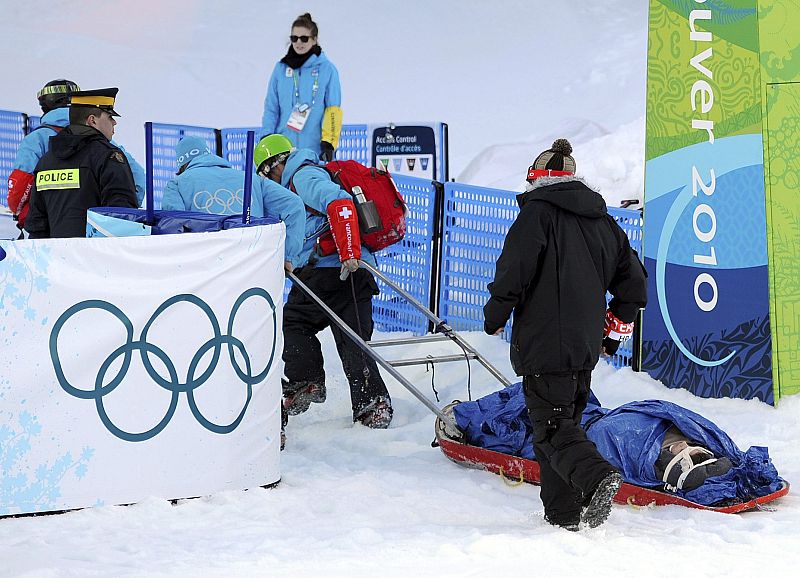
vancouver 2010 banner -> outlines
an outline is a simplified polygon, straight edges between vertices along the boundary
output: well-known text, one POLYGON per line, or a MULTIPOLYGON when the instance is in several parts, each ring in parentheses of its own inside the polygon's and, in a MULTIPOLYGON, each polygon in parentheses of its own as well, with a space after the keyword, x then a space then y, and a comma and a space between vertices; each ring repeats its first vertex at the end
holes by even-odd
POLYGON ((795 256, 800 248, 797 134, 800 92, 792 82, 800 79, 800 6, 795 2, 743 0, 650 0, 644 229, 644 260, 649 276, 649 302, 642 325, 641 368, 668 386, 685 388, 700 396, 754 398, 773 404, 780 397, 800 390, 800 319, 795 312, 800 298, 800 262, 795 256))

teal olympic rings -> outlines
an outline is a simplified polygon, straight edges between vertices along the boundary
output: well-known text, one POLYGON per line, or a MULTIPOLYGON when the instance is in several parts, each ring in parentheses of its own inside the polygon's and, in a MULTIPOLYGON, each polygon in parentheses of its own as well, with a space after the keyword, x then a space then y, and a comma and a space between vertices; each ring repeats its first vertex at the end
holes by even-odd
POLYGON ((159 306, 145 325, 138 340, 134 340, 134 324, 117 306, 102 300, 87 300, 71 306, 56 321, 50 333, 49 349, 57 380, 65 392, 79 399, 93 399, 102 422, 113 435, 126 441, 137 442, 153 438, 165 428, 175 413, 181 393, 186 393, 188 404, 194 417, 206 430, 224 435, 235 430, 244 417, 252 397, 254 386, 266 378, 274 362, 278 328, 274 301, 268 292, 261 288, 254 287, 242 292, 232 307, 224 335, 213 309, 196 295, 182 294, 171 297, 159 306), (58 350, 58 338, 66 322, 76 314, 91 308, 107 312, 122 322, 126 335, 125 343, 114 350, 101 364, 95 379, 94 389, 81 389, 70 383, 64 372, 58 350), (154 427, 142 432, 127 432, 113 423, 105 409, 103 398, 122 383, 130 367, 132 354, 138 351, 147 374, 157 385, 171 393, 170 403, 165 415, 154 427), (164 350, 147 341, 148 333, 157 319, 166 309, 180 302, 191 303, 199 308, 210 321, 213 337, 200 346, 190 362, 185 381, 181 382, 175 365, 164 350), (220 359, 223 345, 227 347, 231 364, 237 376, 247 387, 247 398, 241 410, 232 422, 225 424, 214 423, 203 415, 196 402, 194 392, 211 378, 220 359), (241 307, 249 298, 261 298, 268 304, 272 315, 272 345, 265 368, 259 374, 253 375, 251 357, 242 341, 233 336, 234 322, 241 307), (109 369, 120 356, 122 361, 116 375, 104 386, 109 369), (161 375, 152 364, 150 355, 156 357, 166 369, 167 377, 161 375), (210 350, 212 354, 207 368, 196 376, 201 360, 210 350), (244 369, 236 358, 237 350, 244 362, 244 369))

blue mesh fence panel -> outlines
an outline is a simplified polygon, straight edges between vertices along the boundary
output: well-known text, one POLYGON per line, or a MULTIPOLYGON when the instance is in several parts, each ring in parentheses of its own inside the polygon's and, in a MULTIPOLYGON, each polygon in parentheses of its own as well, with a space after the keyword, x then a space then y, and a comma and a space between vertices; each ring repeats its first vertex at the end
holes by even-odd
POLYGON ((643 217, 641 211, 633 209, 628 209, 609 207, 608 212, 626 233, 629 239, 631 247, 641 256, 643 223, 643 217))
MULTIPOLYGON (((496 261, 500 254, 506 233, 518 213, 514 192, 478 187, 449 181, 445 186, 440 299, 439 305, 440 317, 456 330, 483 330, 483 306, 488 296, 487 285, 494 277, 496 261)), ((510 323, 507 327, 506 335, 510 335, 510 323)))
POLYGON ((232 166, 240 170, 244 170, 245 153, 247 137, 247 133, 250 129, 255 132, 256 145, 262 127, 242 127, 240 128, 221 128, 222 152, 221 156, 230 162, 232 166))
POLYGON ((25 122, 25 114, 17 112, 0 110, 0 206, 7 208, 7 179, 12 171, 19 144, 24 136, 25 122))
POLYGON ((336 151, 335 156, 336 160, 355 160, 365 165, 372 166, 369 142, 368 143, 367 125, 343 125, 340 135, 339 147, 336 151))
MULTIPOLYGON (((639 253, 641 259, 643 220, 642 213, 638 210, 610 207, 608 212, 626 233, 632 248, 639 253)), ((633 340, 629 339, 626 343, 621 344, 617 352, 611 359, 611 363, 616 367, 624 367, 631 366, 633 354, 633 340)), ((610 300, 610 294, 607 294, 607 300, 610 300)))
MULTIPOLYGON (((356 160, 366 165, 370 165, 370 152, 367 140, 367 125, 343 125, 340 138, 339 147, 336 152, 336 159, 343 160, 356 160)), ((262 127, 242 127, 240 128, 222 128, 222 156, 228 160, 233 166, 241 170, 244 164, 247 130, 255 131, 257 140, 262 127)))
MULTIPOLYGON (((483 330, 483 306, 488 298, 487 284, 494 278, 496 260, 501 252, 505 236, 518 212, 515 192, 471 186, 458 183, 446 183, 442 253, 442 279, 440 301, 440 316, 456 330, 483 330)), ((638 210, 613 208, 608 211, 626 232, 634 249, 640 251, 642 235, 642 217, 638 210)), ((615 367, 630 366, 632 352, 630 343, 622 347, 610 360, 615 367)), ((505 327, 505 339, 510 340, 510 322, 505 327)))
POLYGON ((153 174, 154 208, 160 209, 164 188, 167 182, 174 177, 177 169, 175 147, 180 140, 187 136, 195 136, 205 140, 213 152, 217 152, 216 132, 214 128, 179 125, 153 123, 152 131, 153 137, 153 174))
POLYGON ((41 116, 28 116, 27 123, 27 133, 30 133, 41 125, 41 116))
MULTIPOLYGON (((436 189, 430 180, 398 175, 394 179, 409 208, 406 235, 402 241, 376 254, 379 269, 423 305, 429 307, 431 286, 433 221, 436 199, 436 189)), ((382 331, 399 331, 422 335, 427 333, 428 319, 402 297, 378 279, 381 294, 373 300, 373 316, 376 328, 382 331)))

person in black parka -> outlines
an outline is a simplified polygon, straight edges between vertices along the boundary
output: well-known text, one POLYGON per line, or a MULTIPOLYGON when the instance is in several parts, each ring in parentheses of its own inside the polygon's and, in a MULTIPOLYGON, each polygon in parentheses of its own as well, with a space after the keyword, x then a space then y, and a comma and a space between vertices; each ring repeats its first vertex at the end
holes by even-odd
POLYGON ((579 425, 589 394, 591 373, 602 351, 613 355, 620 341, 631 334, 635 317, 646 304, 646 274, 625 233, 608 213, 602 196, 576 177, 571 144, 561 138, 535 159, 528 172, 526 191, 517 197, 521 211, 508 232, 497 264, 495 277, 488 287, 491 296, 484 307, 485 331, 489 334, 499 334, 514 311, 510 358, 516 374, 522 376, 527 407, 534 427, 534 450, 541 469, 541 496, 547 522, 576 531, 581 521, 592 528, 604 522, 610 513, 611 501, 622 483, 620 475, 598 452, 579 425), (606 291, 614 297, 606 309, 606 291))
POLYGON ((24 227, 32 239, 47 238, 86 237, 87 210, 92 207, 105 206, 136 208, 138 203, 132 170, 123 152, 111 142, 118 115, 114 109, 117 87, 87 91, 74 91, 70 98, 70 124, 50 139, 48 152, 39 160, 34 172, 34 182, 31 192, 29 212, 24 227))

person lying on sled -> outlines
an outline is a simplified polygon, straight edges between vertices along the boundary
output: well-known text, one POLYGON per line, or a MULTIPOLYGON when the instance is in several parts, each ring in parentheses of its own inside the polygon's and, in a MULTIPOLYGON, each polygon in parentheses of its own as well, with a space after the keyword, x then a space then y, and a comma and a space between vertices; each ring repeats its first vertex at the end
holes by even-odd
POLYGON ((672 426, 666 432, 659 456, 655 464, 655 472, 665 485, 665 489, 690 491, 699 487, 709 478, 720 476, 728 472, 733 466, 732 462, 725 456, 717 457, 708 449, 697 445, 676 427, 672 426))
MULTIPOLYGON (((784 484, 768 455, 768 448, 753 446, 743 453, 725 432, 713 423, 700 415, 670 402, 658 400, 633 401, 614 409, 603 408, 592 393, 582 419, 582 426, 602 456, 621 472, 625 482, 639 486, 669 491, 692 502, 709 506, 748 500, 778 491, 784 484)), ((468 444, 528 459, 534 459, 532 438, 533 433, 526 407, 521 382, 472 402, 457 403, 453 408, 454 417, 468 444)))

